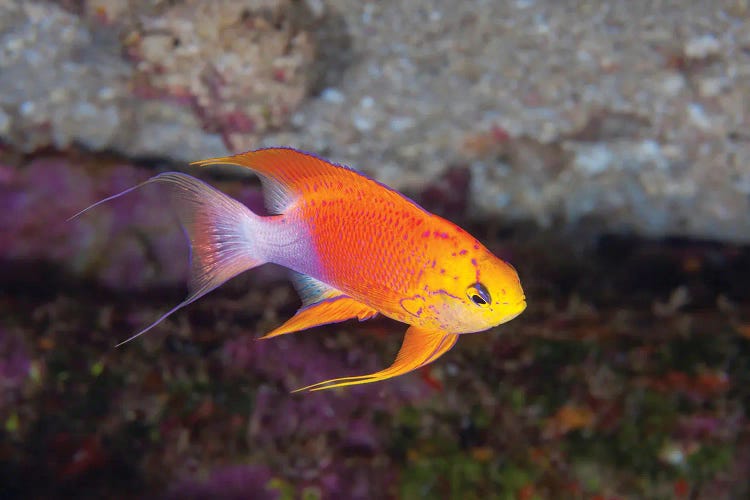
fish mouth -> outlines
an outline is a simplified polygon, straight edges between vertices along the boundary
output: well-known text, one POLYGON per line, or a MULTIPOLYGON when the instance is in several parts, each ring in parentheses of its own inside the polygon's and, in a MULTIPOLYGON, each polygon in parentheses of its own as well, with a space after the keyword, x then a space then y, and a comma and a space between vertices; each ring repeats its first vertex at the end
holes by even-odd
POLYGON ((517 304, 517 309, 512 313, 507 316, 504 321, 505 322, 509 321, 516 318, 518 316, 527 308, 527 304, 525 298, 524 296, 524 298, 520 300, 517 304))

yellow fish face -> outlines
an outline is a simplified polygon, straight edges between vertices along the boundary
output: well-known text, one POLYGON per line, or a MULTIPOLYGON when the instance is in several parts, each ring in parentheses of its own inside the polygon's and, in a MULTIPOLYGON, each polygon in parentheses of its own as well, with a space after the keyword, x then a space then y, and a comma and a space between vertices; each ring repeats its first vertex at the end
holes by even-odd
POLYGON ((511 320, 523 312, 526 307, 525 296, 516 270, 510 265, 493 255, 487 250, 481 247, 470 254, 453 252, 446 258, 438 260, 438 265, 424 273, 418 288, 420 292, 401 300, 401 308, 411 317, 405 317, 401 320, 416 325, 456 333, 471 333, 483 331, 511 320))
POLYGON ((489 253, 477 263, 478 274, 476 282, 466 288, 465 294, 468 299, 466 308, 472 311, 472 315, 478 318, 472 322, 476 331, 480 331, 509 321, 521 314, 527 307, 525 295, 516 270, 509 264, 489 253))

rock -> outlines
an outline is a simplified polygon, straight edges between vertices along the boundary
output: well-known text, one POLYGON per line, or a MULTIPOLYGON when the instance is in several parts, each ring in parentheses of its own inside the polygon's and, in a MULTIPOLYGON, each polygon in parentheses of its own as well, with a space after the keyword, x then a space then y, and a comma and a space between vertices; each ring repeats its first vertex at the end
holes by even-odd
POLYGON ((656 4, 618 0, 612 1, 457 2, 430 0, 405 3, 393 1, 371 3, 333 2, 345 17, 359 56, 338 85, 335 100, 327 92, 303 106, 304 125, 265 136, 263 144, 288 144, 322 153, 338 162, 358 168, 396 188, 417 191, 452 165, 468 164, 472 175, 468 209, 477 216, 548 226, 553 223, 592 225, 602 231, 631 232, 652 236, 676 235, 750 242, 750 201, 744 180, 750 175, 750 113, 746 97, 750 92, 750 17, 737 11, 733 0, 710 3, 669 1, 656 4), (377 105, 364 111, 360 102, 368 95, 377 105))
POLYGON ((122 1, 85 1, 79 16, 51 2, 11 0, 0 5, 0 88, 0 139, 25 153, 51 146, 61 150, 77 143, 91 150, 114 150, 131 157, 159 157, 182 161, 225 154, 228 148, 251 148, 261 134, 284 125, 307 93, 316 76, 312 70, 315 42, 310 34, 293 23, 294 7, 289 0, 239 1, 188 0, 165 3, 141 3, 137 10, 124 9, 122 1))
POLYGON ((315 49, 312 35, 294 25, 288 12, 294 5, 287 0, 242 1, 228 0, 186 0, 139 18, 127 35, 127 48, 136 64, 135 76, 143 92, 189 102, 205 128, 222 134, 231 149, 250 149, 259 136, 286 123, 290 115, 306 95, 312 79, 310 68, 315 49))
POLYGON ((165 496, 168 499, 179 499, 190 498, 194 499, 211 498, 239 499, 244 497, 251 491, 253 497, 262 500, 275 500, 281 497, 279 492, 270 487, 273 476, 271 470, 262 465, 234 465, 230 466, 219 467, 211 471, 204 480, 199 480, 192 476, 183 479, 172 484, 165 496))
POLYGON ((714 36, 708 33, 707 35, 697 36, 687 41, 684 50, 686 57, 693 59, 703 59, 718 54, 721 48, 719 40, 714 36))
POLYGON ((342 93, 338 90, 334 88, 326 88, 321 94, 321 98, 332 103, 340 103, 344 101, 344 97, 342 93))
POLYGON ((362 170, 397 189, 416 191, 454 165, 467 165, 472 175, 468 210, 477 215, 545 226, 552 223, 591 224, 603 231, 634 232, 654 236, 676 235, 750 242, 749 201, 746 188, 750 161, 750 121, 746 98, 750 91, 750 19, 734 0, 707 2, 554 1, 494 2, 433 0, 368 2, 267 0, 239 2, 196 0, 141 3, 131 12, 121 0, 84 1, 77 12, 64 11, 58 4, 12 0, 0 6, 0 139, 11 147, 27 152, 51 145, 60 148, 79 143, 93 150, 114 150, 129 156, 161 157, 185 161, 258 146, 287 145, 306 149, 362 170))

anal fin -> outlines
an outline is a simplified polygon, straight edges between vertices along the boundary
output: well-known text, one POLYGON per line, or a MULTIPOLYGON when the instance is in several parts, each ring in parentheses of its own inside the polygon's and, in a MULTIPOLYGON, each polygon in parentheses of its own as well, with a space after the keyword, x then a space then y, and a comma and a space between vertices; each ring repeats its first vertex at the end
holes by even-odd
POLYGON ((455 344, 459 335, 441 331, 421 329, 412 325, 406 332, 403 343, 395 361, 391 366, 383 370, 368 375, 337 378, 321 382, 298 389, 292 392, 307 391, 315 391, 381 381, 404 374, 426 365, 437 359, 451 349, 455 344))
POLYGON ((303 307, 290 319, 284 324, 260 338, 266 339, 303 330, 325 324, 336 323, 355 318, 363 321, 371 318, 377 314, 376 310, 345 295, 339 295, 322 300, 303 307))

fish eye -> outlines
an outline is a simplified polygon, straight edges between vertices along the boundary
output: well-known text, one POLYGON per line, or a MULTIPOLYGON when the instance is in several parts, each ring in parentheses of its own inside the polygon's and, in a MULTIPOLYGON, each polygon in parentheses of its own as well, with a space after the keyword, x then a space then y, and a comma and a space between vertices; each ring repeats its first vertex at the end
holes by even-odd
POLYGON ((489 307, 491 301, 491 297, 488 291, 484 285, 480 283, 475 283, 467 288, 467 295, 472 302, 479 306, 484 308, 489 307))

